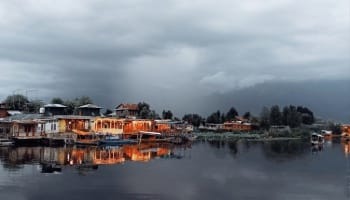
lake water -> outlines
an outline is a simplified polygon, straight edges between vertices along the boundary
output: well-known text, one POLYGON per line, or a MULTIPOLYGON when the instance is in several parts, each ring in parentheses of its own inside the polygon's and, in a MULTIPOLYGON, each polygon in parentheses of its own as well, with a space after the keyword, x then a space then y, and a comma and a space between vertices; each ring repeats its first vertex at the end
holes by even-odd
POLYGON ((101 199, 147 199, 199 199, 203 200, 226 199, 246 199, 291 200, 300 199, 311 200, 334 199, 338 200, 350 199, 350 158, 346 157, 350 146, 335 142, 325 144, 323 148, 311 148, 309 144, 298 141, 252 142, 225 143, 221 142, 198 142, 189 145, 177 146, 161 144, 146 144, 127 146, 120 148, 102 148, 90 147, 86 148, 70 147, 65 148, 35 147, 0 147, 0 200, 36 200, 45 199, 49 200, 76 199, 92 200, 101 199))

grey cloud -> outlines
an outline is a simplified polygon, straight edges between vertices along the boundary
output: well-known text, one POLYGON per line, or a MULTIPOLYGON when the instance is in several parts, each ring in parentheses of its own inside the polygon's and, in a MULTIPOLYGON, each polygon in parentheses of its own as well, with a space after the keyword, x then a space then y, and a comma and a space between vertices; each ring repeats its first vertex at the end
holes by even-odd
POLYGON ((301 2, 287 0, 249 1, 215 1, 209 0, 189 2, 185 1, 128 1, 124 2, 108 1, 100 2, 92 1, 79 1, 40 2, 32 1, 1 1, 0 6, 0 68, 5 77, 0 80, 1 87, 0 96, 4 98, 18 88, 22 89, 35 88, 40 91, 40 98, 49 98, 55 96, 70 97, 80 95, 90 95, 99 103, 109 107, 122 101, 135 101, 146 100, 154 103, 157 108, 172 107, 177 102, 182 106, 209 95, 240 90, 267 82, 293 82, 312 80, 348 80, 350 76, 350 48, 348 34, 350 30, 349 3, 345 0, 334 2, 329 0, 301 2))

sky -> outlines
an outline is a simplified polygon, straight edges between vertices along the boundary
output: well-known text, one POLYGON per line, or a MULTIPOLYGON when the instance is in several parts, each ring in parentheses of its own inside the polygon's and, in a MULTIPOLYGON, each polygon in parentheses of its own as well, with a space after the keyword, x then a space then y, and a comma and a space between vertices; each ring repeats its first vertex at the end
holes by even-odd
MULTIPOLYGON (((217 105, 206 108, 197 104, 206 104, 206 99, 219 95, 236 94, 230 96, 232 104, 239 93, 268 83, 281 84, 285 83, 296 84, 305 82, 350 81, 350 2, 346 0, 268 0, 264 1, 256 0, 245 1, 233 0, 202 0, 198 1, 172 0, 155 1, 151 0, 106 1, 82 0, 40 1, 2 0, 0 4, 0 101, 10 94, 21 93, 32 99, 41 99, 47 102, 53 97, 72 98, 84 95, 90 96, 95 103, 107 108, 112 108, 122 102, 149 102, 155 110, 172 109, 178 115, 188 112, 207 113, 217 105)), ((255 99, 246 99, 251 104, 255 99)))

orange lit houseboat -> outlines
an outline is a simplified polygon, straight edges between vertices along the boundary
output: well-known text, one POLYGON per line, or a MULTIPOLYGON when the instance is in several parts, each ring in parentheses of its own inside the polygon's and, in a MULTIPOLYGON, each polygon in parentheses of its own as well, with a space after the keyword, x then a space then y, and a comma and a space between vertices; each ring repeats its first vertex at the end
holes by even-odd
POLYGON ((95 117, 89 116, 67 115, 58 115, 54 118, 58 119, 59 131, 60 134, 72 134, 73 137, 76 144, 84 144, 88 145, 93 144, 97 144, 98 140, 99 140, 92 130, 92 126, 94 118, 95 117))
POLYGON ((322 130, 321 133, 324 137, 325 140, 327 141, 331 141, 333 137, 332 131, 322 130))
POLYGON ((251 131, 252 129, 252 127, 250 123, 244 122, 238 122, 234 121, 232 122, 226 122, 223 124, 223 128, 224 130, 229 132, 238 131, 251 131))

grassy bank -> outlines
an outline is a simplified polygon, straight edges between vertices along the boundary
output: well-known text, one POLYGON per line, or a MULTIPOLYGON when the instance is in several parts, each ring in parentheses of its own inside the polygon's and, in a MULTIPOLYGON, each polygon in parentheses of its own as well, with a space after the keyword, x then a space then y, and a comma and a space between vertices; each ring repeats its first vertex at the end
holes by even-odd
POLYGON ((197 135, 199 140, 206 140, 211 141, 215 140, 220 141, 234 141, 238 140, 255 141, 272 141, 293 140, 299 140, 308 139, 310 135, 310 132, 306 130, 294 130, 290 133, 285 132, 279 133, 272 133, 260 131, 256 131, 247 133, 241 132, 226 132, 222 133, 208 132, 200 132, 195 134, 197 135))

